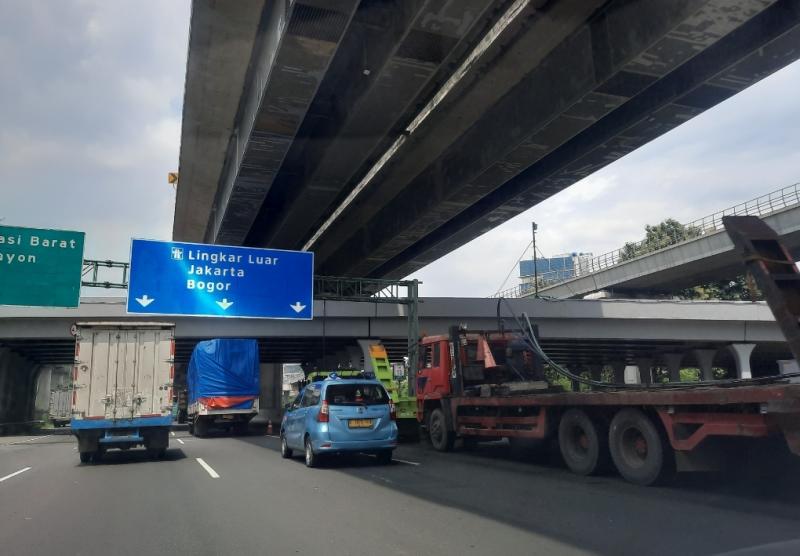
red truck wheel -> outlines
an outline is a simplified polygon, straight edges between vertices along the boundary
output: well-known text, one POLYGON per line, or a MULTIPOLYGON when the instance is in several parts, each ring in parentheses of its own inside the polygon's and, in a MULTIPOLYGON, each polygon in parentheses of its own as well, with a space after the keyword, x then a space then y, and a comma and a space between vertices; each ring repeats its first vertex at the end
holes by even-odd
POLYGON ((582 410, 572 408, 563 414, 560 421, 558 434, 560 451, 565 463, 573 473, 584 475, 592 475, 603 469, 607 465, 609 457, 608 448, 608 429, 603 423, 594 421, 582 410))
POLYGON ((453 431, 448 430, 444 412, 437 408, 431 412, 428 423, 428 432, 432 446, 438 451, 444 452, 452 450, 455 440, 455 435, 453 431))
POLYGON ((674 455, 670 444, 651 420, 641 410, 630 408, 619 410, 612 420, 609 433, 609 445, 612 458, 617 469, 624 478, 630 482, 645 486, 666 482, 673 475, 675 468, 674 455))

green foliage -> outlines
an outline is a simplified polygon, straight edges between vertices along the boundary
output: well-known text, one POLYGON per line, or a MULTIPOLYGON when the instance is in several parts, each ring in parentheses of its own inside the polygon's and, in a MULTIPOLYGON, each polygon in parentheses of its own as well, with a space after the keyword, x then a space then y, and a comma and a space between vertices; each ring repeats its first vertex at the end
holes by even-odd
MULTIPOLYGON (((691 226, 687 227, 673 219, 669 218, 656 225, 646 225, 646 239, 639 243, 627 243, 623 246, 620 261, 626 261, 702 235, 702 230, 691 226)), ((763 296, 758 290, 753 281, 743 274, 731 280, 713 281, 675 292, 676 296, 682 299, 693 300, 711 300, 752 301, 763 300, 763 296)))
POLYGON ((680 382, 692 382, 700 380, 700 370, 697 368, 681 368, 680 371, 680 382))
POLYGON ((702 233, 701 229, 694 227, 687 227, 675 220, 670 218, 665 220, 654 226, 646 225, 646 236, 644 242, 634 243, 627 243, 623 246, 620 260, 625 261, 656 251, 692 238, 699 237, 702 233))
POLYGON ((564 390, 568 391, 572 391, 572 385, 570 380, 564 376, 558 373, 549 365, 544 365, 544 373, 545 379, 549 385, 554 386, 561 386, 564 390))
POLYGON ((710 282, 682 290, 677 295, 683 299, 696 300, 721 300, 744 301, 752 301, 763 300, 763 296, 752 281, 748 280, 745 275, 739 275, 735 279, 710 282))

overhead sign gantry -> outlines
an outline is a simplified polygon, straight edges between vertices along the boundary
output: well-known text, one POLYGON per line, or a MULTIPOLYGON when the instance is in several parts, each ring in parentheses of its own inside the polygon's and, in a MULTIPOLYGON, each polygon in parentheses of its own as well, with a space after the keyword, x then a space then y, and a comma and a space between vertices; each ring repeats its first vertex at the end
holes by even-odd
POLYGON ((131 246, 131 260, 127 307, 128 313, 222 317, 238 317, 309 320, 313 318, 313 253, 305 252, 133 239, 131 246))

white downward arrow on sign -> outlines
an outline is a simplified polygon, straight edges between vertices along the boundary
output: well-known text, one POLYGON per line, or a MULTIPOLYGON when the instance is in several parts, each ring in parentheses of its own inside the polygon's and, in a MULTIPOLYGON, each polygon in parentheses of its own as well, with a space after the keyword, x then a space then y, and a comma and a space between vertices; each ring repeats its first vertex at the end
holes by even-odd
POLYGON ((222 301, 216 301, 217 305, 218 305, 224 310, 226 310, 235 303, 229 302, 225 297, 222 301))
POLYGON ((306 308, 306 305, 301 304, 298 300, 295 304, 289 306, 297 313, 300 313, 302 310, 306 308))
POLYGON ((154 301, 154 299, 148 297, 146 293, 140 298, 135 298, 135 299, 142 307, 146 307, 154 301))

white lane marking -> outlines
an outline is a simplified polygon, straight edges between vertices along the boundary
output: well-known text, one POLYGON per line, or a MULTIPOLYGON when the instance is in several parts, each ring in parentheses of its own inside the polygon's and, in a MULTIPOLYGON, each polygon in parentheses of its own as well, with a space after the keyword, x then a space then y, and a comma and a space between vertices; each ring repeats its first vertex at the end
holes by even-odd
POLYGON ((219 476, 214 469, 209 466, 202 458, 196 458, 196 460, 208 473, 212 478, 219 478, 219 476))
POLYGON ((174 431, 171 431, 170 435, 174 437, 176 436, 174 431))
POLYGON ((185 444, 183 440, 179 438, 178 437, 177 442, 178 442, 183 445, 184 444, 185 444))
POLYGON ((1 478, 0 477, 0 482, 2 482, 13 477, 21 474, 31 469, 31 467, 26 467, 22 469, 8 475, 1 478))
MULTIPOLYGON (((421 465, 421 463, 420 462, 416 462, 400 459, 393 457, 391 461, 410 465, 417 466, 421 465)), ((374 458, 378 457, 377 456, 373 454, 369 454, 365 453, 361 455, 363 455, 374 458)))
POLYGON ((392 461, 409 465, 418 466, 422 464, 420 462, 416 462, 394 458, 393 456, 392 461))
POLYGON ((28 439, 23 442, 29 442, 40 439, 45 438, 50 435, 43 435, 45 436, 41 436, 28 439))

